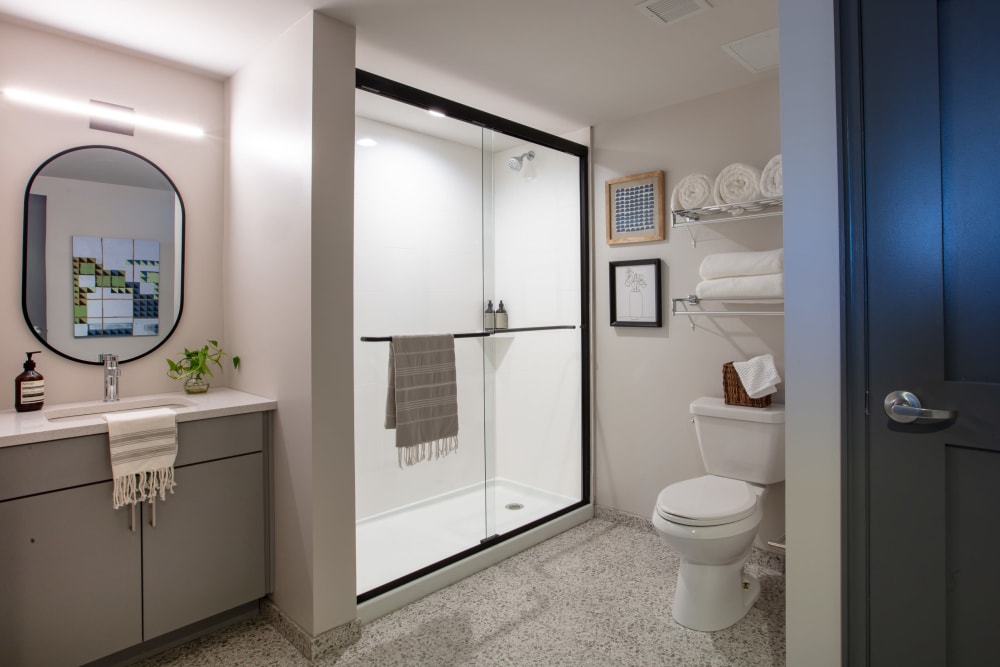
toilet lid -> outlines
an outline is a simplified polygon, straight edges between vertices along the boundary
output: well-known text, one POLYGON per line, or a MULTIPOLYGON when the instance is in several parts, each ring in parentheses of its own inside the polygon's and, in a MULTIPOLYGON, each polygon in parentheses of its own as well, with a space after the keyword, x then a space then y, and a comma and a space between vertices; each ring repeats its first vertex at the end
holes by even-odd
POLYGON ((660 516, 666 520, 687 525, 702 526, 721 525, 738 521, 752 514, 757 504, 757 495, 753 487, 744 481, 709 475, 671 484, 661 491, 657 500, 656 510, 660 516))

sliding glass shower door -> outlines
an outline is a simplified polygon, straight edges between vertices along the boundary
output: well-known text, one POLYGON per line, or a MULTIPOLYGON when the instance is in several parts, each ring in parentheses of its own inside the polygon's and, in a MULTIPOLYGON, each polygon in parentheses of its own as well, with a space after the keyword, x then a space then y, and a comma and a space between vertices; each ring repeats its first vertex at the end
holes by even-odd
POLYGON ((355 240, 355 452, 359 598, 371 597, 587 502, 586 293, 582 161, 585 149, 567 152, 568 141, 554 147, 452 117, 434 115, 417 105, 359 89, 357 94, 355 240), (392 336, 454 333, 459 432, 458 449, 408 466, 397 454, 394 431, 385 428, 388 352, 392 336), (496 321, 501 300, 508 323, 496 321))

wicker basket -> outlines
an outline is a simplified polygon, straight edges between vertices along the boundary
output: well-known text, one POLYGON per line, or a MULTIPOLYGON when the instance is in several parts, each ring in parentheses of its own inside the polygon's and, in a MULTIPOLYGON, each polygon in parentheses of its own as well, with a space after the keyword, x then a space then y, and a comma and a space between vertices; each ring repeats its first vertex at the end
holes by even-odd
POLYGON ((723 379, 724 399, 726 404, 733 405, 761 408, 768 407, 771 403, 771 394, 760 398, 750 398, 745 390, 737 372, 734 367, 733 362, 728 362, 723 365, 723 379))

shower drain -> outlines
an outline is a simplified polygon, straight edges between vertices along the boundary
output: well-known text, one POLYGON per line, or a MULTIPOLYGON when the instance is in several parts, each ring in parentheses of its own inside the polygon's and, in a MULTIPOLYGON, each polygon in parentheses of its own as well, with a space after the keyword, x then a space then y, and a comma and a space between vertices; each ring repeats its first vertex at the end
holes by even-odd
POLYGON ((520 510, 524 508, 523 504, 514 502, 516 503, 509 503, 505 505, 505 509, 510 510, 520 510))

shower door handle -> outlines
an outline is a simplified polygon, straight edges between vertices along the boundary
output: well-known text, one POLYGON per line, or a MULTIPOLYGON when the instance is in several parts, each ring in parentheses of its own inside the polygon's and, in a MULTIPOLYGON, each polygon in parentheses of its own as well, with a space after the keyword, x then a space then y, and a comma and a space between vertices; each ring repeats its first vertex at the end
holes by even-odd
POLYGON ((889 393, 886 397, 884 403, 884 409, 889 418, 899 423, 910 423, 919 421, 921 423, 940 422, 953 420, 957 415, 956 411, 923 408, 919 399, 912 392, 898 390, 889 393))

